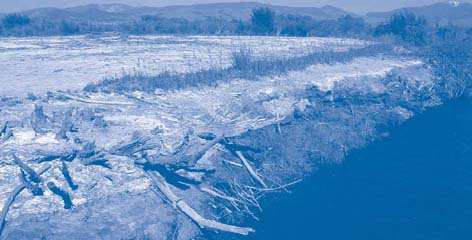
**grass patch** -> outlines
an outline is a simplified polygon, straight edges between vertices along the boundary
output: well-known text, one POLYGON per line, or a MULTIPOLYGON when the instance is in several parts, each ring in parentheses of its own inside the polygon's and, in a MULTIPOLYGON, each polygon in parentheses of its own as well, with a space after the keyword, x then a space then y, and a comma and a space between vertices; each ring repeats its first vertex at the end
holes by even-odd
POLYGON ((332 51, 311 53, 303 56, 288 58, 272 58, 258 59, 253 55, 251 50, 246 48, 242 48, 233 52, 231 58, 233 63, 230 67, 221 69, 215 68, 188 73, 177 73, 165 72, 155 75, 150 75, 140 71, 135 71, 128 73, 124 72, 121 76, 115 77, 107 78, 97 83, 93 83, 86 86, 84 90, 90 92, 112 92, 119 93, 136 91, 153 92, 157 89, 170 90, 174 90, 187 87, 210 86, 215 86, 219 83, 223 82, 227 82, 237 78, 252 80, 256 80, 260 77, 278 75, 297 70, 302 70, 311 65, 316 64, 327 64, 348 62, 357 57, 370 56, 382 53, 388 53, 392 51, 392 46, 384 44, 375 44, 358 49, 354 49, 344 52, 336 52, 332 51))

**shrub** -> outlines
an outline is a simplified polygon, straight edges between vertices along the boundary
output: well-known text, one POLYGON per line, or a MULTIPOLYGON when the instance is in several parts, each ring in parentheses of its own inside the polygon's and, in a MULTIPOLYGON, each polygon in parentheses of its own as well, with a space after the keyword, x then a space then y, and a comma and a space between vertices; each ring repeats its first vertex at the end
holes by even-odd
POLYGON ((252 10, 251 21, 252 30, 254 34, 263 35, 269 35, 274 33, 275 31, 275 13, 271 10, 268 8, 260 8, 252 10))
POLYGON ((387 34, 391 34, 400 37, 403 41, 417 45, 423 45, 426 43, 427 27, 427 23, 425 19, 421 17, 418 17, 411 13, 405 11, 401 13, 395 13, 390 19, 387 23, 378 26, 375 31, 375 35, 379 36, 387 34))

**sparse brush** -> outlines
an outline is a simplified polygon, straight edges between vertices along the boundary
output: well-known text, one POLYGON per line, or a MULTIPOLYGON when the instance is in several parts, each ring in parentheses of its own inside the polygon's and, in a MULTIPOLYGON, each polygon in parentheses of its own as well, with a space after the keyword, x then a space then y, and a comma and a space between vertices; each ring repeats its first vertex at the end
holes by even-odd
POLYGON ((287 58, 263 58, 259 59, 255 58, 251 50, 246 48, 241 48, 233 52, 231 56, 232 62, 232 66, 222 69, 214 68, 188 73, 176 73, 164 72, 154 76, 141 72, 123 73, 123 76, 109 78, 97 83, 90 84, 83 89, 88 92, 115 92, 119 93, 136 91, 153 92, 157 89, 180 89, 188 87, 210 86, 214 86, 222 82, 227 82, 237 78, 249 80, 256 80, 264 76, 270 76, 283 74, 291 71, 302 70, 311 65, 318 64, 325 64, 350 61, 356 57, 370 56, 382 53, 389 53, 392 49, 391 45, 379 44, 375 44, 359 49, 354 49, 344 52, 335 52, 331 51, 321 52, 312 52, 302 56, 287 58))
POLYGON ((232 67, 233 69, 241 71, 249 70, 251 67, 251 63, 255 62, 255 58, 251 49, 247 47, 240 47, 239 49, 232 51, 231 55, 231 59, 232 67))

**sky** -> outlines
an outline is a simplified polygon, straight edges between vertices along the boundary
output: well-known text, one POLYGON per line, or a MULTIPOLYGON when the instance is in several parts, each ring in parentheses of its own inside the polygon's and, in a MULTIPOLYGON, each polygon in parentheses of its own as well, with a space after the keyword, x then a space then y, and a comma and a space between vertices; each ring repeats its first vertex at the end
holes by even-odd
MULTIPOLYGON (((224 2, 237 2, 241 0, 0 0, 0 12, 13 12, 42 7, 66 7, 89 4, 96 3, 123 3, 131 5, 144 6, 157 6, 180 5, 196 4, 201 3, 224 2)), ((442 1, 440 0, 250 0, 276 5, 299 6, 318 7, 326 5, 331 5, 359 14, 363 14, 372 11, 385 11, 397 8, 411 6, 420 6, 442 1)), ((472 0, 463 0, 460 2, 472 2, 472 0)))

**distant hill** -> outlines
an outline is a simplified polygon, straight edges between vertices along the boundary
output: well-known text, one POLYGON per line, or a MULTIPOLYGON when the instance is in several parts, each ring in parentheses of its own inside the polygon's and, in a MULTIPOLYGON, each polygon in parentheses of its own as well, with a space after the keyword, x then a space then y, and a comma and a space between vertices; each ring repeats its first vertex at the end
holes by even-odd
POLYGON ((430 23, 442 25, 452 24, 460 26, 472 27, 472 4, 468 3, 460 3, 457 1, 451 1, 445 2, 422 7, 402 8, 387 12, 380 12, 368 13, 365 18, 371 23, 377 23, 382 22, 389 19, 393 14, 398 13, 404 11, 408 11, 413 13, 416 15, 421 16, 428 20, 430 23))
POLYGON ((349 14, 355 15, 334 7, 328 6, 319 8, 313 7, 291 7, 270 5, 253 2, 244 2, 242 3, 222 3, 159 7, 134 7, 122 4, 95 4, 62 9, 56 8, 43 8, 26 11, 21 13, 28 16, 46 18, 52 20, 73 20, 96 21, 128 21, 134 18, 138 18, 144 15, 156 15, 166 18, 184 18, 190 20, 195 20, 204 19, 209 17, 229 19, 240 19, 245 20, 249 19, 253 9, 262 7, 266 7, 279 14, 288 14, 309 16, 317 20, 335 19, 349 14))

